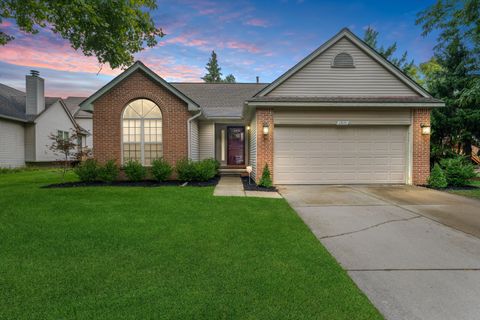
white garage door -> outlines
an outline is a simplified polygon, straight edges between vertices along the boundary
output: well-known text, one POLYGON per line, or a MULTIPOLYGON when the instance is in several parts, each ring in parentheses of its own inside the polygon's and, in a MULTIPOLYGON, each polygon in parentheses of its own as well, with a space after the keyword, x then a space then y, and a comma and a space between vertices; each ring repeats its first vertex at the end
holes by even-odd
POLYGON ((277 126, 274 133, 274 179, 276 184, 358 184, 381 183, 405 183, 406 179, 407 157, 407 144, 408 126, 364 126, 352 127, 318 126, 305 127, 301 126, 277 126))

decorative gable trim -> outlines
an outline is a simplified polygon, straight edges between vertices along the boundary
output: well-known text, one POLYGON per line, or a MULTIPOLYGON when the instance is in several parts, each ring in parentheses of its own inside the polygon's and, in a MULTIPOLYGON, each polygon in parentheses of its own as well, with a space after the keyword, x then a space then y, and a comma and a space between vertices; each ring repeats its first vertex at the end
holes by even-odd
POLYGON ((255 95, 257 97, 261 97, 266 95, 272 91, 324 52, 331 47, 341 39, 346 38, 349 40, 377 62, 385 68, 405 84, 420 95, 424 97, 432 97, 429 93, 409 77, 403 73, 400 69, 384 58, 377 52, 354 34, 347 28, 344 28, 337 34, 326 42, 278 78, 255 95))
POLYGON ((93 103, 98 99, 109 91, 119 83, 138 70, 142 71, 150 78, 155 82, 164 87, 168 90, 173 94, 186 103, 187 103, 189 111, 195 111, 200 110, 200 106, 188 97, 166 81, 150 69, 144 65, 141 61, 136 61, 135 63, 100 89, 80 104, 80 110, 88 111, 93 113, 93 103))

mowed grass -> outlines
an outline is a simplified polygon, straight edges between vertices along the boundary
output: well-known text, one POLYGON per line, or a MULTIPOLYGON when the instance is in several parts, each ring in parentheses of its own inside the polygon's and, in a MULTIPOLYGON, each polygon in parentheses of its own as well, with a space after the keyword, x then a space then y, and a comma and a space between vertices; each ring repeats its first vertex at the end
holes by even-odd
POLYGON ((480 181, 478 180, 470 182, 472 183, 470 184, 477 187, 477 189, 463 190, 449 190, 450 193, 452 193, 460 195, 477 199, 480 199, 480 181))
POLYGON ((284 200, 252 198, 212 197, 213 188, 173 187, 148 188, 104 187, 57 189, 40 189, 42 185, 59 182, 59 172, 42 170, 0 175, 0 319, 378 319, 383 318, 313 235, 284 200))

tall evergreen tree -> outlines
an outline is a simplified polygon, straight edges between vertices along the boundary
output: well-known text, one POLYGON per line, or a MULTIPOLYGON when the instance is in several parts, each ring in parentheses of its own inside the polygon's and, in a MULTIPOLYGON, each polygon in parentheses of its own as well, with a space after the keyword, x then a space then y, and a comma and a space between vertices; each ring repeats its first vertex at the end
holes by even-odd
POLYGON ((205 68, 206 68, 207 72, 202 78, 205 82, 210 83, 234 83, 237 81, 236 80, 233 74, 230 74, 225 77, 225 79, 222 79, 221 67, 219 65, 215 51, 212 51, 211 57, 210 58, 205 68))
POLYGON ((375 30, 369 26, 365 32, 364 37, 364 41, 386 59, 403 71, 405 73, 418 82, 422 82, 419 75, 418 69, 415 65, 413 60, 408 61, 408 54, 406 50, 400 57, 396 57, 395 54, 397 50, 397 43, 395 42, 386 48, 378 45, 378 38, 379 32, 375 30))
POLYGON ((210 83, 217 83, 222 82, 222 77, 221 69, 218 64, 217 58, 217 54, 213 51, 212 50, 211 56, 206 66, 207 73, 202 78, 205 82, 210 83))

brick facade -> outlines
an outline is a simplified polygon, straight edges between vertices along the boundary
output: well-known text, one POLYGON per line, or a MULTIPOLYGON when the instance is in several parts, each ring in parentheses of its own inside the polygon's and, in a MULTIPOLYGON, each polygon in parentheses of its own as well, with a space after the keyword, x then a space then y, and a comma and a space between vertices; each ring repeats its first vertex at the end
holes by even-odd
POLYGON ((261 178, 262 174, 265 164, 268 164, 271 173, 272 181, 274 176, 273 167, 273 146, 274 132, 273 109, 257 109, 256 112, 257 126, 256 130, 257 134, 257 153, 256 176, 257 184, 261 178), (265 123, 269 125, 269 134, 264 136, 263 132, 263 127, 265 123))
POLYGON ((154 82, 141 71, 137 71, 121 82, 96 101, 94 102, 93 123, 93 134, 94 156, 100 163, 104 163, 109 160, 113 159, 121 166, 121 143, 122 139, 121 124, 122 114, 123 110, 128 103, 134 100, 142 98, 148 99, 158 105, 162 112, 162 122, 163 156, 170 164, 174 165, 178 159, 187 157, 188 149, 187 145, 188 141, 187 136, 187 119, 192 116, 188 111, 187 104, 162 86, 154 82))
POLYGON ((412 123, 413 129, 413 156, 412 179, 412 183, 415 185, 426 185, 430 172, 430 135, 423 135, 421 126, 424 125, 430 126, 430 110, 425 108, 420 108, 418 109, 413 109, 412 112, 413 119, 412 123))

